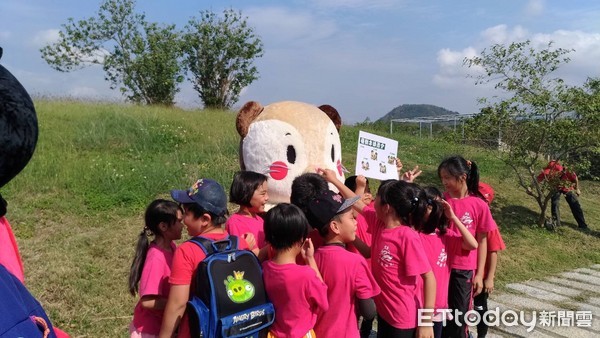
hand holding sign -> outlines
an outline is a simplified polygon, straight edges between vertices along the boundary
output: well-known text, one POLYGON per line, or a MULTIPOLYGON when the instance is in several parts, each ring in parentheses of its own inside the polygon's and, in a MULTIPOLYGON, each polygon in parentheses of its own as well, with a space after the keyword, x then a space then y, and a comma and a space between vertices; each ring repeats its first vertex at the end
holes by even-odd
POLYGON ((355 171, 356 175, 363 175, 367 177, 381 180, 392 179, 398 179, 398 173, 396 165, 398 141, 361 131, 360 130, 357 150, 356 167, 355 171))

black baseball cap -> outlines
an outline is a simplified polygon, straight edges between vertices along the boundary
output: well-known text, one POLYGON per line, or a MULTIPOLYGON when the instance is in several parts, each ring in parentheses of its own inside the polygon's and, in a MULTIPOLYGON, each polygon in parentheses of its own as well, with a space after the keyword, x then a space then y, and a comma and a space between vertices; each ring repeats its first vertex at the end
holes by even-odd
POLYGON ((308 207, 308 213, 307 217, 313 227, 319 229, 327 225, 336 215, 341 214, 357 202, 360 198, 358 195, 348 199, 345 199, 340 195, 332 191, 328 190, 310 200, 308 207))

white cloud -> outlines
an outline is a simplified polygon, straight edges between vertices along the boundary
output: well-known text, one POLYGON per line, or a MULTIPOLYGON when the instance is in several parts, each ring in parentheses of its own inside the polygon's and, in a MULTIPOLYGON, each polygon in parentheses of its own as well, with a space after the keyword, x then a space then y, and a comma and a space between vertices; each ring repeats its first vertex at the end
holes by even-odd
POLYGON ((463 66, 464 58, 470 58, 477 55, 477 51, 472 46, 459 51, 453 51, 449 49, 443 49, 437 52, 437 62, 439 66, 439 70, 438 74, 434 74, 433 83, 442 88, 452 88, 458 85, 464 86, 468 83, 464 80, 469 73, 467 68, 463 66))
POLYGON ((509 43, 513 41, 517 41, 524 40, 528 33, 524 28, 519 25, 515 26, 512 30, 508 29, 507 25, 502 24, 486 29, 480 34, 482 39, 482 44, 488 45, 497 44, 502 44, 509 43))
POLYGON ((529 0, 525 8, 525 14, 529 16, 538 16, 542 14, 545 8, 545 1, 543 0, 529 0))
POLYGON ((540 33, 530 34, 522 26, 516 26, 511 30, 505 25, 498 25, 485 30, 480 34, 481 38, 472 45, 461 50, 443 49, 439 51, 437 59, 438 71, 433 79, 433 83, 441 88, 462 87, 472 87, 474 80, 467 78, 467 74, 476 75, 481 72, 481 68, 474 67, 470 68, 462 65, 465 57, 472 57, 476 55, 482 50, 494 44, 507 44, 518 41, 531 40, 531 47, 537 49, 545 48, 551 40, 554 48, 574 49, 575 51, 568 55, 571 59, 570 63, 562 66, 557 75, 578 85, 582 84, 586 77, 600 75, 600 67, 597 62, 600 57, 600 34, 577 31, 558 30, 548 34, 540 33))
POLYGON ((39 48, 55 42, 59 40, 59 29, 48 29, 46 30, 38 31, 34 36, 31 42, 34 46, 39 48))
POLYGON ((313 0, 314 4, 319 7, 334 8, 364 9, 382 8, 386 8, 391 7, 398 3, 398 1, 392 0, 313 0))
POLYGON ((314 15, 307 12, 295 11, 285 8, 272 7, 268 8, 253 8, 246 10, 250 22, 255 27, 265 43, 271 42, 277 44, 284 42, 305 41, 317 41, 331 36, 336 33, 337 27, 333 21, 319 18, 314 15))

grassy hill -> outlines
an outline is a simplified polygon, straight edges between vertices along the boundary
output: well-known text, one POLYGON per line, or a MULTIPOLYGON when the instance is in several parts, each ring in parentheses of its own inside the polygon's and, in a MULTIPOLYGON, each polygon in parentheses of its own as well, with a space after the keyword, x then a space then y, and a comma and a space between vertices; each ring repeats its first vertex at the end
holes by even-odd
MULTIPOLYGON (((24 261, 27 285, 45 306, 55 324, 76 337, 126 337, 136 299, 127 294, 127 277, 136 239, 143 226, 142 216, 145 206, 155 197, 168 197, 169 189, 186 187, 198 177, 212 177, 228 188, 234 171, 238 169, 238 136, 235 130, 235 114, 217 111, 197 111, 120 105, 38 101, 36 105, 40 127, 40 139, 32 161, 18 177, 3 188, 2 192, 9 204, 8 218, 15 230, 24 261)), ((596 202, 600 196, 600 183, 583 181, 581 203, 592 232, 579 232, 563 201, 563 227, 554 232, 533 227, 536 215, 533 200, 517 188, 506 167, 487 151, 443 140, 437 141, 364 129, 399 141, 399 154, 406 166, 419 164, 424 171, 420 183, 440 185, 435 172, 438 164, 447 155, 460 154, 478 163, 484 180, 496 188, 496 198, 492 207, 493 214, 503 233, 508 250, 500 255, 497 285, 528 279, 600 262, 600 209, 596 202)), ((341 131, 344 165, 352 171, 359 129, 345 125, 341 131)))

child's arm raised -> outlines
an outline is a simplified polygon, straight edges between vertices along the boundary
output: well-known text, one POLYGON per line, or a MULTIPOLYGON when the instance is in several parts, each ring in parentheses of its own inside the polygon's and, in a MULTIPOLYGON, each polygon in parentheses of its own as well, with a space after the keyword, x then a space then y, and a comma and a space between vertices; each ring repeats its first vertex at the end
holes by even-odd
POLYGON ((441 200, 442 205, 443 204, 445 216, 454 223, 457 227, 462 237, 462 249, 467 250, 473 250, 478 247, 478 243, 474 236, 473 236, 460 220, 455 214, 450 204, 446 200, 441 200))
MULTIPOLYGON (((356 196, 354 192, 343 184, 337 177, 334 171, 330 169, 318 169, 318 173, 322 175, 325 179, 327 181, 333 184, 339 191, 341 195, 345 198, 350 198, 356 196)), ((363 210, 366 205, 360 198, 353 206, 353 208, 362 214, 363 210)), ((366 180, 364 176, 360 175, 356 177, 357 190, 361 184, 366 185, 366 180)))
POLYGON ((399 158, 396 158, 396 166, 398 174, 399 180, 401 180, 412 183, 417 177, 421 175, 422 171, 423 170, 419 170, 419 166, 417 165, 411 170, 408 171, 404 173, 402 173, 403 164, 399 158))
POLYGON ((303 244, 301 251, 301 254, 305 261, 307 265, 311 267, 316 273, 317 277, 323 282, 323 279, 321 274, 316 263, 314 256, 314 247, 312 242, 310 238, 307 238, 303 244))
POLYGON ((366 183, 366 178, 364 179, 358 179, 358 176, 356 182, 355 194, 362 197, 361 198, 362 202, 366 205, 369 205, 373 199, 373 197, 371 193, 365 192, 367 184, 366 183))

